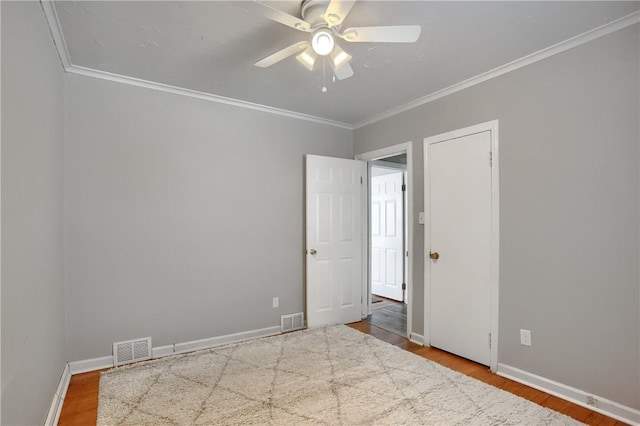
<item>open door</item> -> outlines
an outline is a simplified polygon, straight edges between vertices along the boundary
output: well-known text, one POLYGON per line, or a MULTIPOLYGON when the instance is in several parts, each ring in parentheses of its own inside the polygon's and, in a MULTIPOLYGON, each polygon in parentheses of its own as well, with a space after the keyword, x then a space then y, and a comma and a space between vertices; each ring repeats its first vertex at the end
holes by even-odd
POLYGON ((371 290, 372 294, 402 302, 404 298, 404 198, 403 190, 404 184, 404 171, 397 169, 393 169, 371 166, 371 201, 370 205, 371 213, 371 290))
POLYGON ((310 327, 353 322, 361 320, 362 298, 362 184, 366 169, 366 163, 360 161, 310 155, 306 155, 306 293, 307 325, 310 327))

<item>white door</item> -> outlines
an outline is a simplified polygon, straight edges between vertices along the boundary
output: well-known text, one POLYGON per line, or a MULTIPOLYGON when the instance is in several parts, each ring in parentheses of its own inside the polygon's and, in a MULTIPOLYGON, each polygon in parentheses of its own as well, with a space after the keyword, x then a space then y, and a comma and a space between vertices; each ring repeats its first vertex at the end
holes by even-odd
POLYGON ((309 327, 352 322, 361 320, 362 298, 362 220, 361 216, 362 188, 362 179, 366 171, 366 163, 360 161, 308 155, 306 159, 306 289, 307 323, 309 327))
POLYGON ((491 168, 490 163, 491 133, 487 131, 428 145, 427 157, 429 174, 429 198, 425 204, 428 208, 430 221, 430 251, 427 255, 427 260, 430 264, 430 337, 431 345, 486 365, 490 365, 491 295, 491 168))
POLYGON ((371 290, 373 294, 403 302, 403 292, 404 260, 403 255, 404 249, 403 216, 403 171, 375 167, 371 168, 371 269, 371 290))

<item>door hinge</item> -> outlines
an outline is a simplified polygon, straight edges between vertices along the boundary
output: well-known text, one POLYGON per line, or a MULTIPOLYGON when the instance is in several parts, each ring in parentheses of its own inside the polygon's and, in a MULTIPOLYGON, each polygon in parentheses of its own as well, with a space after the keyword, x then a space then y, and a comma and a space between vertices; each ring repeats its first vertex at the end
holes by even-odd
POLYGON ((489 167, 492 167, 492 151, 490 151, 489 154, 489 167))
POLYGON ((406 290, 406 283, 402 283, 402 290, 406 290))
POLYGON ((491 349, 492 344, 491 333, 489 333, 488 336, 489 349, 491 349))
POLYGON ((363 184, 363 178, 361 175, 360 179, 360 183, 363 184))
POLYGON ((406 191, 406 184, 402 184, 402 188, 401 186, 403 192, 406 191))
POLYGON ((407 257, 409 257, 409 253, 407 250, 405 253, 406 258, 407 257))

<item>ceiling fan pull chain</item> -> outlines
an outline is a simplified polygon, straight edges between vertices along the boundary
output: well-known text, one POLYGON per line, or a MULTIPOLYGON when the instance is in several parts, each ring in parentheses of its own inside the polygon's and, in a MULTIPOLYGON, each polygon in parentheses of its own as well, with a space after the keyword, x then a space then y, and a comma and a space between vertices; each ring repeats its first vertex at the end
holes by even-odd
POLYGON ((321 90, 324 94, 325 93, 327 92, 326 81, 326 56, 323 56, 323 86, 321 90))

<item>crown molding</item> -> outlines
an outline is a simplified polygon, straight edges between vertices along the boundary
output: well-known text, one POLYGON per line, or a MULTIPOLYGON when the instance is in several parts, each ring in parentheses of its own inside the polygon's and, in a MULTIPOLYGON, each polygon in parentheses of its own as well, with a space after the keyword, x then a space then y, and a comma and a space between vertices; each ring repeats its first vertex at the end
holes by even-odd
POLYGON ((70 58, 67 46, 62 33, 61 28, 57 14, 53 5, 53 0, 40 0, 41 7, 43 11, 50 30, 51 35, 63 68, 66 72, 71 65, 70 58))
POLYGON ((353 124, 354 130, 412 109, 473 86, 518 69, 589 42, 640 22, 640 10, 628 15, 546 48, 483 73, 402 105, 353 124))
POLYGON ((131 85, 194 98, 263 112, 345 129, 353 131, 353 126, 347 123, 292 111, 240 100, 199 91, 182 88, 170 85, 126 76, 75 65, 71 63, 69 52, 63 35, 58 17, 52 0, 40 0, 41 6, 48 24, 52 38, 60 59, 62 66, 66 72, 131 85))
POLYGON ((212 94, 145 80, 79 66, 72 65, 65 70, 69 73, 81 75, 136 86, 189 97, 263 112, 298 119, 345 129, 350 130, 354 130, 351 124, 287 110, 277 108, 212 94))
POLYGON ((571 49, 640 22, 640 10, 623 17, 516 60, 407 103, 353 124, 277 108, 212 94, 121 75, 79 66, 72 64, 68 50, 52 0, 40 0, 41 5, 63 68, 67 72, 161 91, 258 111, 289 117, 350 130, 354 130, 401 113, 457 92, 571 49))

